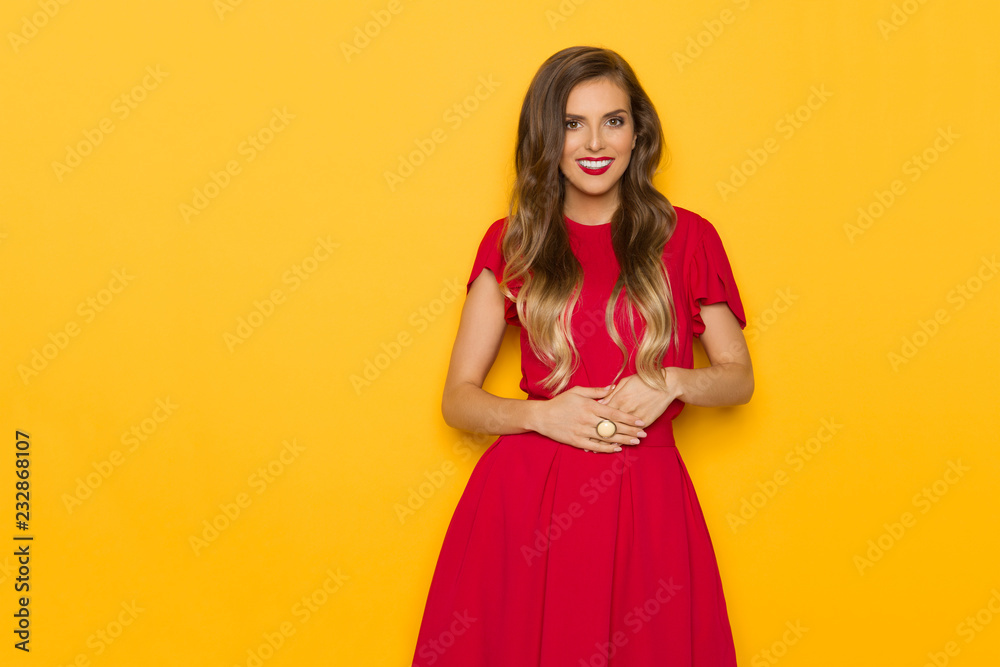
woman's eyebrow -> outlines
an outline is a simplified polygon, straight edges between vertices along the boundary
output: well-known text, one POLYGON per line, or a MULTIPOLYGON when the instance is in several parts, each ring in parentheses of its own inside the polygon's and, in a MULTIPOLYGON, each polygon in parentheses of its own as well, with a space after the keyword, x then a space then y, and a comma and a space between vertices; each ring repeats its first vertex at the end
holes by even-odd
MULTIPOLYGON (((602 116, 602 118, 606 118, 618 114, 628 114, 627 110, 623 109, 618 109, 607 113, 602 116)), ((573 119, 585 119, 585 116, 574 114, 566 114, 566 118, 573 119)))

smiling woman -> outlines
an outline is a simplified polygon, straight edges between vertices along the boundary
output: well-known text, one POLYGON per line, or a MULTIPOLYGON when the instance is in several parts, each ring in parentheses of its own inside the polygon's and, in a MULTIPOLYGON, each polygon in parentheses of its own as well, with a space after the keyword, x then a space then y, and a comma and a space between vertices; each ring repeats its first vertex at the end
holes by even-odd
POLYGON ((522 105, 515 158, 516 178, 507 215, 488 226, 474 260, 442 399, 444 419, 454 428, 500 434, 477 462, 446 533, 429 589, 413 665, 554 667, 568 665, 735 667, 736 659, 719 569, 695 490, 674 441, 672 421, 686 405, 732 405, 748 402, 753 390, 753 371, 742 330, 747 320, 721 238, 710 221, 670 203, 651 183, 664 147, 659 117, 629 65, 615 51, 575 46, 556 53, 536 73, 522 105), (519 326, 524 400, 501 398, 483 390, 484 380, 495 360, 507 325, 519 326), (693 339, 700 336, 711 366, 693 369, 693 339))
POLYGON ((599 224, 610 217, 616 205, 616 189, 629 163, 636 140, 627 93, 607 78, 600 78, 577 85, 571 92, 567 101, 566 134, 560 168, 566 179, 564 209, 568 216, 584 224, 599 224), (583 209, 589 209, 599 217, 598 221, 587 221, 588 214, 583 209), (594 204, 595 197, 604 200, 600 206, 594 204))

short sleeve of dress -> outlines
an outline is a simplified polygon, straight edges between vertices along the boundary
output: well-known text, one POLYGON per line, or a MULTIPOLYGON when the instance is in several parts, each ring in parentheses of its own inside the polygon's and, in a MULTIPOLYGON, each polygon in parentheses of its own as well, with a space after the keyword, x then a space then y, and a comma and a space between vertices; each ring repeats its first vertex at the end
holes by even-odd
MULTIPOLYGON (((483 268, 491 269, 497 284, 501 282, 506 264, 503 258, 500 246, 502 238, 504 220, 503 218, 491 224, 480 243, 467 283, 467 295, 471 288, 471 284, 481 275, 483 268)), ((514 301, 504 296, 505 308, 504 318, 507 323, 514 326, 521 326, 514 301)), ((514 295, 518 292, 521 280, 510 286, 514 295)))
POLYGON ((502 274, 505 263, 500 248, 503 219, 496 221, 489 227, 480 243, 467 284, 467 294, 476 278, 478 278, 484 268, 489 268, 493 273, 498 284, 502 278, 502 274))
POLYGON ((693 320, 693 330, 695 337, 699 337, 706 329, 700 310, 702 305, 725 302, 736 317, 742 330, 746 325, 746 316, 729 260, 718 232, 710 222, 701 217, 699 221, 701 230, 700 238, 694 243, 694 249, 688 261, 688 272, 689 301, 693 320))

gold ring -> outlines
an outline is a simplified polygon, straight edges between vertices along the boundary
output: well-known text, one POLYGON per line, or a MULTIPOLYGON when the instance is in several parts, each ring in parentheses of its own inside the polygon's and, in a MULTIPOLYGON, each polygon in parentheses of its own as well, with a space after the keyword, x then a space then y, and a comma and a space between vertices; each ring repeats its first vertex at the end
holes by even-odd
POLYGON ((608 419, 603 419, 595 426, 598 435, 605 439, 609 438, 615 435, 617 431, 616 423, 608 419))

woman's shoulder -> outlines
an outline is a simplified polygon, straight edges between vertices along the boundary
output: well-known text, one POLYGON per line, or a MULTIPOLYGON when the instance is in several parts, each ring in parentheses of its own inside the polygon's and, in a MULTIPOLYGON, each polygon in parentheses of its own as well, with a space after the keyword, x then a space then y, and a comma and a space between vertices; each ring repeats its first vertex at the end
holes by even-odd
POLYGON ((699 235, 705 232, 707 228, 712 226, 710 222, 703 216, 689 209, 677 205, 673 205, 677 220, 676 229, 682 233, 699 235))
POLYGON ((506 220, 506 216, 494 221, 487 226, 483 235, 483 240, 489 240, 497 243, 502 236, 504 228, 504 224, 506 220))
POLYGON ((712 223, 699 214, 689 209, 675 205, 673 207, 676 214, 676 225, 669 243, 689 250, 694 246, 707 234, 711 234, 714 230, 712 223))
POLYGON ((705 217, 686 208, 674 206, 677 222, 674 233, 665 246, 665 259, 669 259, 676 263, 686 274, 696 265, 714 264, 726 258, 723 241, 716 227, 705 217))
POLYGON ((477 252, 476 261, 477 265, 483 264, 498 269, 502 267, 505 263, 502 251, 502 240, 503 228, 506 218, 501 218, 491 223, 487 226, 479 243, 477 252))

